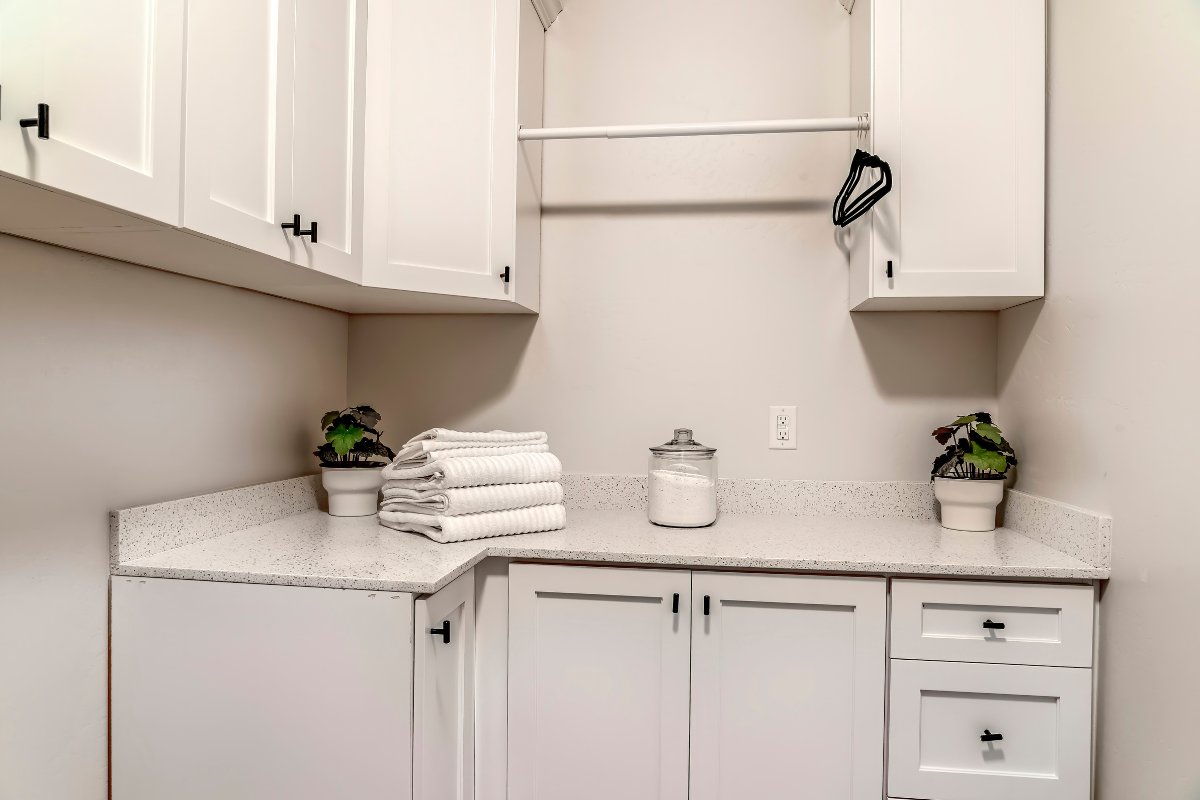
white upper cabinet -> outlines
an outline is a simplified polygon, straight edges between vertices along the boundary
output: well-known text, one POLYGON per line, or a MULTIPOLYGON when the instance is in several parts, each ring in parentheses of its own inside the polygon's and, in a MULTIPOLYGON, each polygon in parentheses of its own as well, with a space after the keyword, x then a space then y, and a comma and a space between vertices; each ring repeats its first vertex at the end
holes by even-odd
MULTIPOLYGON (((172 225, 179 221, 179 184, 184 14, 184 0, 5 0, 0 8, 0 172, 172 225), (20 127, 19 120, 38 118, 40 104, 49 109, 40 132, 50 138, 39 138, 39 126, 20 127)), ((46 227, 62 227, 70 224, 62 220, 48 219, 46 227)))
POLYGON ((852 113, 870 113, 873 151, 891 165, 894 188, 870 213, 851 225, 852 310, 963 310, 1004 308, 1044 296, 1044 215, 1046 0, 858 0, 852 15, 852 113))
POLYGON ((743 798, 805 797, 874 800, 883 794, 886 580, 865 578, 694 572, 693 576, 691 736, 691 800, 739 800, 743 798))
POLYGON ((193 0, 189 3, 184 211, 183 224, 189 230, 349 280, 359 279, 361 260, 361 145, 366 19, 365 4, 354 0, 193 0), (317 231, 300 237, 280 226, 300 215, 301 231, 317 231))
POLYGON ((541 126, 544 29, 530 0, 459 0, 450 4, 413 0, 379 0, 372 2, 368 54, 364 285, 513 302, 527 310, 537 310, 539 285, 541 144, 516 140, 519 126, 541 126))

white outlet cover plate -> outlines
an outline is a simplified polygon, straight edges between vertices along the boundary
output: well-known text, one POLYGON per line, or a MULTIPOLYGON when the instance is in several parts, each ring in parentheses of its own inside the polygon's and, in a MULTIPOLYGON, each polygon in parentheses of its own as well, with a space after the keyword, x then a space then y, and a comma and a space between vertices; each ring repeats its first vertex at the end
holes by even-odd
POLYGON ((769 449, 788 450, 797 450, 796 431, 796 406, 771 406, 769 410, 768 425, 768 435, 769 449))

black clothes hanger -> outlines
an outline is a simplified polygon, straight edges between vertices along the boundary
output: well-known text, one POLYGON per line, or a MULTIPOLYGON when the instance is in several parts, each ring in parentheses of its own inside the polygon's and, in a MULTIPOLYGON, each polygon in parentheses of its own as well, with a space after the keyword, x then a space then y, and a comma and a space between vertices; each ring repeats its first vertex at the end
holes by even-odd
POLYGON ((866 153, 860 149, 856 149, 849 174, 833 205, 833 220, 836 225, 844 227, 867 212, 876 203, 892 189, 892 178, 889 164, 877 156, 866 153), (881 171, 880 179, 851 202, 850 198, 866 168, 875 168, 881 171))

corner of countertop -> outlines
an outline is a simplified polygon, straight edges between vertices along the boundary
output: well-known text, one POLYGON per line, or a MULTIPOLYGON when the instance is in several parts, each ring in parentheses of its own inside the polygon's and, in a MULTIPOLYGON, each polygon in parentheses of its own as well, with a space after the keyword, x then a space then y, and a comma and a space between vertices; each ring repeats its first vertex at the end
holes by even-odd
POLYGON ((121 564, 312 510, 319 509, 320 474, 247 486, 165 502, 111 511, 109 517, 110 545, 110 567, 114 569, 121 564))
POLYGON ((1101 569, 1111 570, 1112 531, 1113 518, 1054 500, 1013 489, 1007 492, 1002 508, 1004 526, 1040 543, 1101 569))

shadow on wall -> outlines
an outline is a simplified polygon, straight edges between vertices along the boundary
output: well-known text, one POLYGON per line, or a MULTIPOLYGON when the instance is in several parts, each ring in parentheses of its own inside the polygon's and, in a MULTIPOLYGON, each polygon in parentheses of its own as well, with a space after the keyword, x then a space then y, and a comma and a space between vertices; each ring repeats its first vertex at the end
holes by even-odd
POLYGON ((355 403, 372 403, 383 416, 385 440, 393 449, 417 433, 436 426, 452 425, 493 403, 511 388, 539 317, 532 315, 356 315, 351 330, 351 360, 349 382, 355 403))
POLYGON ((998 312, 853 312, 851 318, 877 390, 883 397, 940 398, 996 398, 996 356, 994 344, 997 336, 998 312), (992 346, 980 348, 980 341, 992 346))
POLYGON ((1021 355, 1032 333, 1045 304, 1045 299, 1039 299, 1004 311, 1002 316, 997 351, 997 388, 1001 394, 1009 385, 1021 355))

